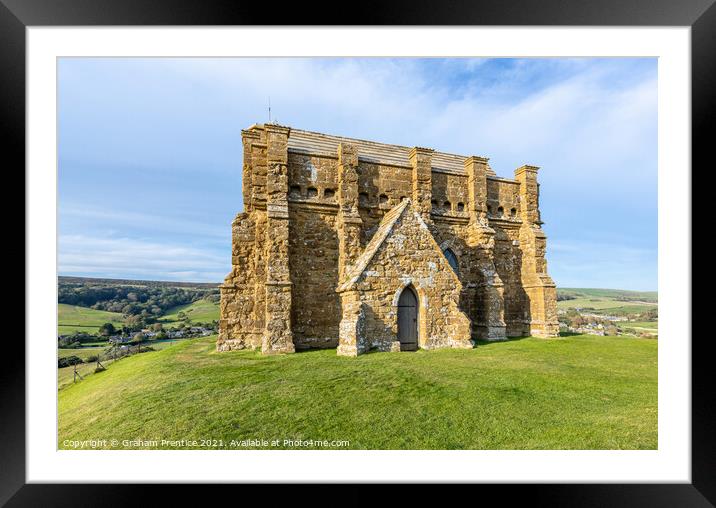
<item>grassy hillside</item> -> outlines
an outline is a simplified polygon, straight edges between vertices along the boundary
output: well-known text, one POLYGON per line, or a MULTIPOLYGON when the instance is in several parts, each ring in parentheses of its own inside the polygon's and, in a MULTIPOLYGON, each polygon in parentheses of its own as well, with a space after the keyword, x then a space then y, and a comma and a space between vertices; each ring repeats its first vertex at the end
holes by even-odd
POLYGON ((473 350, 440 350, 411 353, 374 353, 355 358, 337 357, 335 350, 311 351, 290 355, 264 356, 252 351, 216 353, 214 337, 185 341, 157 352, 145 353, 116 362, 109 369, 59 391, 59 444, 66 439, 118 439, 150 439, 217 439, 228 443, 233 439, 306 439, 349 440, 349 448, 368 449, 464 448, 479 449, 651 449, 657 448, 657 341, 624 337, 575 336, 551 340, 533 338, 481 345, 473 350))
MULTIPOLYGON (((62 348, 58 349, 58 358, 72 356, 76 356, 85 361, 91 356, 100 356, 102 365, 107 367, 114 362, 106 352, 108 347, 105 343, 102 347, 62 348)), ((57 369, 58 381, 58 389, 62 389, 74 383, 74 366, 69 366, 57 369)), ((173 346, 187 339, 168 340, 149 341, 144 343, 141 348, 145 349, 148 347, 158 351, 173 346)), ((77 371, 85 378, 94 374, 96 366, 95 362, 87 364, 77 364, 77 371)))
POLYGON ((631 314, 644 312, 658 307, 658 292, 642 292, 621 290, 578 288, 558 288, 559 297, 571 297, 571 299, 557 301, 557 307, 563 309, 580 309, 585 310, 592 309, 603 314, 631 314))
POLYGON ((199 300, 188 305, 181 305, 168 310, 166 314, 158 320, 169 328, 174 325, 178 325, 180 321, 178 316, 179 312, 183 312, 188 317, 190 322, 200 322, 205 323, 214 321, 219 319, 219 304, 210 302, 205 300, 199 300))
POLYGON ((123 319, 122 314, 113 312, 102 311, 84 307, 64 304, 58 304, 58 333, 61 335, 79 332, 93 333, 97 333, 98 329, 102 324, 110 322, 116 325, 122 325, 123 319))

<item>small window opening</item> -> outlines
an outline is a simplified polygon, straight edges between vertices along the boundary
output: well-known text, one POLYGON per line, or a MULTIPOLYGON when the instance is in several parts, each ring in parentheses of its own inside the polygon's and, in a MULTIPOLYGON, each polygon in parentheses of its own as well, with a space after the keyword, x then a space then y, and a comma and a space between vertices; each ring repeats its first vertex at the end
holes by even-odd
POLYGON ((448 248, 443 251, 444 254, 453 270, 455 274, 459 276, 459 265, 457 257, 452 250, 448 248))

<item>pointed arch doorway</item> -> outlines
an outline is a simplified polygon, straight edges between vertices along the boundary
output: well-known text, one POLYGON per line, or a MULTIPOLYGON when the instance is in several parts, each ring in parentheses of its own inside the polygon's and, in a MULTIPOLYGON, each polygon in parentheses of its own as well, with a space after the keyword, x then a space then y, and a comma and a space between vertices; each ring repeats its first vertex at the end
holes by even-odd
POLYGON ((398 337, 401 351, 416 351, 418 348, 418 298, 414 289, 409 285, 403 289, 398 301, 398 337))

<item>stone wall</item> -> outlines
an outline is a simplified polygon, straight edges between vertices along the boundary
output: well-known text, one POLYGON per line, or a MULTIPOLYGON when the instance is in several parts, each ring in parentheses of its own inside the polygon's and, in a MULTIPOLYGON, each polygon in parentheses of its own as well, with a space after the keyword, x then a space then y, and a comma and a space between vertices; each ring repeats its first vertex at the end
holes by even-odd
POLYGON ((297 348, 322 347, 336 347, 338 343, 338 328, 341 317, 340 299, 334 290, 338 284, 338 238, 336 228, 336 210, 317 210, 308 205, 292 203, 289 207, 290 239, 289 257, 294 300, 301 303, 292 307, 291 318, 293 324, 294 342, 297 348))
MULTIPOLYGON (((449 248, 458 261, 459 293, 427 299, 431 305, 455 305, 469 320, 472 339, 502 340, 507 336, 528 335, 553 336, 557 330, 555 285, 547 273, 545 257, 546 241, 539 212, 539 189, 536 166, 517 168, 514 179, 496 177, 486 158, 441 154, 426 148, 408 148, 297 131, 297 141, 291 146, 291 128, 269 125, 242 130, 244 211, 232 224, 232 269, 221 288, 221 319, 217 349, 262 348, 274 353, 309 347, 337 347, 352 316, 375 337, 369 347, 386 348, 392 331, 389 312, 383 305, 368 305, 362 298, 369 293, 383 303, 388 296, 361 286, 367 293, 357 296, 348 291, 338 294, 335 290, 373 239, 386 215, 408 199, 430 232, 439 253, 449 248), (268 326, 281 337, 266 332, 268 326)), ((426 347, 446 341, 436 337, 425 342, 426 347)))
POLYGON ((254 254, 256 225, 252 214, 240 213, 232 223, 232 271, 226 278, 220 289, 221 297, 220 308, 219 335, 217 345, 218 350, 242 349, 246 347, 254 347, 259 344, 262 331, 261 324, 256 322, 256 307, 255 294, 256 280, 255 259, 254 254))

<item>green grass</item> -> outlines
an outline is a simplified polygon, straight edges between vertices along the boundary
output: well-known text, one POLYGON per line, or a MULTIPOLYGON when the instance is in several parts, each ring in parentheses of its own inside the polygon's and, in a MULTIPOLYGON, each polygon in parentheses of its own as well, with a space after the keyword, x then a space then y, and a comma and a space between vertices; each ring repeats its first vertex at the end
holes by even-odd
POLYGON ((99 328, 102 324, 110 322, 117 326, 123 324, 123 317, 121 313, 110 312, 83 307, 64 304, 58 304, 58 334, 62 335, 83 332, 92 334, 97 333, 99 328))
POLYGON ((210 302, 205 300, 199 300, 190 304, 178 306, 168 310, 158 321, 162 323, 165 327, 170 328, 176 326, 181 322, 178 316, 179 312, 184 312, 189 319, 189 321, 194 323, 199 322, 204 323, 208 323, 219 319, 219 304, 210 302))
POLYGON ((657 341, 626 337, 574 336, 560 339, 527 339, 481 345, 471 350, 440 350, 411 353, 373 353, 354 358, 337 357, 335 350, 311 351, 290 355, 264 356, 252 351, 216 353, 213 337, 187 340, 160 351, 142 354, 116 362, 107 370, 59 391, 59 445, 66 439, 117 439, 121 448, 123 439, 215 439, 225 441, 248 439, 307 439, 348 440, 352 449, 653 449, 657 448, 657 341))

